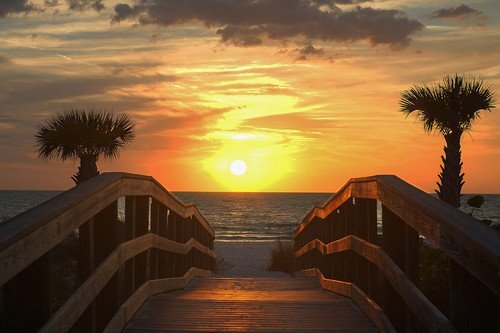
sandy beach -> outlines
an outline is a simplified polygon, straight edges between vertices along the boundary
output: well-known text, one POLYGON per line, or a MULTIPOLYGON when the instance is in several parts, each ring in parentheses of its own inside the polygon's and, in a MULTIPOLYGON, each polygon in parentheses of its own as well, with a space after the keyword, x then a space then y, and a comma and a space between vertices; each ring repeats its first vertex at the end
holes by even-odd
POLYGON ((270 261, 271 251, 276 241, 244 242, 232 242, 216 241, 214 246, 218 258, 224 258, 224 260, 234 266, 217 274, 217 276, 226 277, 290 277, 290 275, 282 272, 271 272, 267 270, 267 266, 270 261))

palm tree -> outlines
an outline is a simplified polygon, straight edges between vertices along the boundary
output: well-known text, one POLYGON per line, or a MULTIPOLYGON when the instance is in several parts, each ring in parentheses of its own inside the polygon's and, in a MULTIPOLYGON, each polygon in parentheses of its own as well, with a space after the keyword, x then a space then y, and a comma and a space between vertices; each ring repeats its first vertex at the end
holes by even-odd
POLYGON ((425 131, 430 132, 435 131, 444 136, 446 143, 442 158, 441 173, 438 175, 439 179, 437 193, 440 199, 456 207, 460 207, 460 200, 461 190, 464 183, 464 175, 461 171, 462 164, 461 157, 461 138, 464 132, 470 130, 474 121, 479 118, 481 110, 491 110, 494 106, 493 92, 489 86, 484 84, 482 79, 471 78, 455 75, 454 77, 446 76, 441 83, 417 85, 403 92, 400 102, 401 111, 407 115, 414 113, 419 121, 423 124, 425 131))
MULTIPOLYGON (((493 92, 490 87, 484 84, 483 80, 455 75, 454 77, 446 76, 441 83, 417 85, 403 92, 400 102, 401 111, 407 115, 415 113, 418 120, 423 124, 425 131, 430 132, 435 131, 444 136, 446 143, 439 178, 437 193, 440 199, 456 207, 460 207, 460 200, 461 190, 464 183, 464 175, 461 171, 462 164, 461 157, 461 138, 464 132, 470 130, 474 121, 479 118, 482 110, 491 111, 494 106, 493 92)), ((495 296, 466 270, 454 261, 449 259, 449 295, 450 319, 459 331, 481 331, 490 320, 481 320, 479 316, 468 316, 476 310, 468 300, 478 297, 484 299, 485 304, 492 305, 486 309, 482 309, 486 318, 494 318, 496 306, 495 296)))
POLYGON ((92 110, 88 112, 77 109, 68 109, 61 113, 56 115, 46 122, 38 126, 35 136, 36 140, 36 151, 41 159, 46 160, 54 158, 62 160, 80 160, 80 165, 77 172, 72 178, 77 185, 99 174, 97 162, 100 157, 111 158, 117 158, 122 147, 130 143, 135 135, 135 125, 127 115, 123 114, 114 119, 112 113, 105 111, 99 112, 92 110))
MULTIPOLYGON (((35 134, 36 142, 35 147, 39 157, 44 160, 54 159, 67 160, 80 160, 80 165, 77 172, 72 178, 77 185, 99 174, 97 162, 100 157, 111 158, 118 158, 121 148, 130 143, 135 135, 135 125, 127 115, 123 114, 115 118, 112 113, 105 111, 98 112, 92 109, 88 112, 78 109, 68 109, 61 113, 56 115, 44 123, 39 125, 35 134)), ((91 273, 90 244, 91 230, 88 222, 80 226, 78 232, 78 244, 79 252, 78 257, 76 282, 79 286, 91 273)), ((50 268, 50 258, 45 254, 43 264, 50 268)), ((87 327, 82 326, 81 331, 88 331, 87 327)))

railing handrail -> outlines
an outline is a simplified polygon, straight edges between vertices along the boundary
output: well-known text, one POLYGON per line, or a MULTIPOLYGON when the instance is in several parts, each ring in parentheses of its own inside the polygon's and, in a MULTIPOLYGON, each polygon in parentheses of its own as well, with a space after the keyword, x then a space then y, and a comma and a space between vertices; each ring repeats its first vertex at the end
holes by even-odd
POLYGON ((378 175, 376 176, 350 179, 343 187, 322 206, 314 206, 303 219, 299 226, 293 232, 294 239, 315 217, 324 218, 337 209, 350 198, 378 199, 409 225, 432 242, 437 247, 474 275, 500 297, 500 238, 494 230, 480 223, 475 219, 452 206, 440 200, 393 175, 378 175))
MULTIPOLYGON (((157 249, 179 254, 187 254, 191 249, 195 249, 214 258, 216 257, 215 252, 203 245, 193 238, 185 243, 180 243, 151 233, 139 237, 118 245, 112 253, 108 255, 96 269, 58 310, 46 324, 42 328, 39 332, 68 332, 90 303, 91 303, 112 277, 126 261, 149 249, 157 249)), ((200 273, 204 270, 197 269, 200 273)))
POLYGON ((350 235, 326 244, 317 239, 312 240, 294 253, 297 257, 313 249, 318 250, 321 254, 326 255, 343 252, 351 250, 357 253, 369 261, 377 266, 382 273, 390 282, 413 312, 420 320, 427 329, 432 332, 455 332, 456 330, 450 322, 423 294, 405 274, 382 248, 354 235, 350 235))
POLYGON ((215 232, 202 215, 194 204, 184 204, 152 177, 120 172, 112 172, 99 175, 5 222, 0 224, 0 265, 3 271, 0 277, 0 286, 59 243, 72 232, 112 202, 124 196, 134 196, 147 195, 159 201, 184 218, 195 216, 201 224, 211 235, 215 237, 215 232))

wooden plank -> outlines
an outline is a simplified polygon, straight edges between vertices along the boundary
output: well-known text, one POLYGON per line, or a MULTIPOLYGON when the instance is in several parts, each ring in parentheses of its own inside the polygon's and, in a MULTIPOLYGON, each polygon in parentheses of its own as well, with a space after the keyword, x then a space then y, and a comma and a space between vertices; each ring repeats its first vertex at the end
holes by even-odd
POLYGON ((151 177, 122 173, 104 173, 26 212, 19 215, 4 223, 0 224, 0 265, 2 269, 0 276, 0 286, 56 245, 82 224, 93 217, 97 213, 122 196, 149 195, 176 211, 183 217, 195 215, 209 233, 214 237, 215 233, 211 227, 193 204, 184 204, 151 177))
POLYGON ((379 176, 379 199, 384 201, 386 205, 421 234, 432 241, 444 252, 481 281, 500 297, 500 238, 494 230, 480 223, 475 219, 442 201, 435 198, 394 176, 379 176))
POLYGON ((316 216, 323 218, 331 213, 352 196, 360 196, 366 198, 373 198, 375 181, 376 185, 376 198, 380 200, 420 234, 432 241, 443 251, 491 289, 500 298, 500 240, 495 231, 479 223, 469 216, 392 175, 382 175, 370 177, 352 179, 324 205, 314 207, 305 217, 292 234, 295 239, 316 216))
MULTIPOLYGON (((405 269, 405 225, 403 221, 383 204, 382 209, 382 229, 383 239, 382 246, 383 250, 403 272, 405 269)), ((384 278, 383 289, 383 302, 382 307, 397 331, 405 331, 406 325, 407 309, 403 300, 391 282, 384 278)))
MULTIPOLYGON (((177 251, 184 254, 188 253, 191 248, 195 246, 203 247, 207 252, 211 251, 194 240, 190 243, 184 244, 179 244, 172 241, 150 233, 119 245, 100 265, 96 270, 80 287, 52 317, 42 328, 41 332, 67 332, 94 299, 115 274, 119 267, 128 260, 134 257, 152 247, 168 250, 173 252, 177 251)), ((206 274, 206 272, 193 268, 195 273, 206 274)), ((211 254, 215 257, 215 252, 211 254)))
MULTIPOLYGON (((119 245, 118 232, 118 204, 115 200, 111 205, 107 206, 104 210, 95 215, 93 220, 95 247, 95 264, 100 265, 115 249, 119 245)), ((119 294, 119 285, 118 274, 115 272, 99 293, 95 299, 96 327, 96 331, 100 332, 115 313, 120 303, 119 294)))
POLYGON ((3 304, 4 326, 5 332, 34 332, 41 328, 49 316, 49 287, 50 265, 50 252, 37 260, 22 271, 15 277, 6 283, 3 287, 3 304))
POLYGON ((450 322, 420 291, 394 262, 380 247, 367 242, 356 236, 349 236, 325 245, 318 240, 314 240, 295 253, 296 256, 314 249, 324 254, 328 254, 345 251, 351 249, 376 265, 411 309, 425 327, 430 331, 435 332, 440 331, 455 332, 456 330, 450 322))
POLYGON ((207 277, 212 273, 210 272, 195 268, 191 268, 183 277, 159 279, 160 280, 152 280, 148 281, 135 292, 119 309, 115 315, 108 324, 104 331, 105 333, 120 332, 127 323, 143 303, 151 296, 160 293, 182 288, 186 286, 192 278, 196 276, 201 277, 207 277))
POLYGON ((183 290, 153 296, 142 306, 125 328, 124 332, 195 331, 233 331, 254 332, 267 331, 314 332, 318 331, 343 332, 376 332, 373 324, 349 299, 323 290, 312 279, 300 279, 286 278, 282 279, 248 278, 235 279, 221 278, 210 278, 195 281, 183 290))

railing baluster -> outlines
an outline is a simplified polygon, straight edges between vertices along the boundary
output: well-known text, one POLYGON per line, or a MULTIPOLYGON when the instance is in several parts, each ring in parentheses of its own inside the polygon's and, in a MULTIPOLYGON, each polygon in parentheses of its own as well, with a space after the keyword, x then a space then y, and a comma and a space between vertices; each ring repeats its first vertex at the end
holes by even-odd
POLYGON ((49 317, 49 285, 50 263, 50 253, 47 253, 24 269, 8 282, 3 285, 3 296, 5 320, 5 326, 6 332, 33 332, 42 327, 49 317))
MULTIPOLYGON (((112 203, 96 215, 93 220, 95 249, 95 266, 99 266, 118 245, 118 209, 117 200, 112 203)), ((103 330, 118 308, 120 303, 119 296, 119 283, 118 274, 115 274, 96 298, 95 302, 96 306, 96 328, 98 332, 103 330)))
MULTIPOLYGON (((136 196, 136 207, 135 214, 136 212, 135 225, 135 238, 144 235, 148 233, 148 228, 149 220, 148 222, 149 212, 149 196, 136 196)), ((135 258, 134 283, 134 291, 142 285, 149 277, 147 273, 148 256, 147 251, 140 254, 135 258)))
MULTIPOLYGON (((343 205, 344 209, 344 236, 347 236, 355 234, 355 222, 356 224, 355 215, 355 207, 353 203, 353 198, 349 198, 343 205)), ((344 252, 345 260, 345 281, 351 282, 355 281, 356 274, 357 254, 350 250, 344 252)))
MULTIPOLYGON (((382 248, 400 268, 401 270, 405 271, 405 223, 389 209, 384 204, 382 207, 382 223, 383 233, 382 248)), ((383 301, 383 308, 393 325, 397 331, 404 331, 406 328, 406 306, 404 301, 391 284, 384 277, 384 284, 383 288, 384 292, 383 301)))
MULTIPOLYGON (((133 240, 136 236, 135 226, 136 226, 135 220, 136 220, 136 196, 127 196, 125 200, 125 241, 133 240)), ((133 258, 128 260, 125 264, 124 273, 124 298, 127 299, 134 293, 135 289, 134 287, 135 283, 135 258, 133 258)))
MULTIPOLYGON (((151 233, 159 235, 160 206, 159 202, 155 199, 153 199, 151 205, 151 233)), ((150 249, 150 273, 149 278, 150 280, 158 278, 158 249, 150 249)))
MULTIPOLYGON (((163 204, 159 204, 159 222, 158 233, 160 237, 168 238, 168 221, 167 208, 163 204)), ((160 250, 158 253, 158 272, 159 278, 164 278, 168 276, 168 267, 169 263, 166 251, 160 250)))

